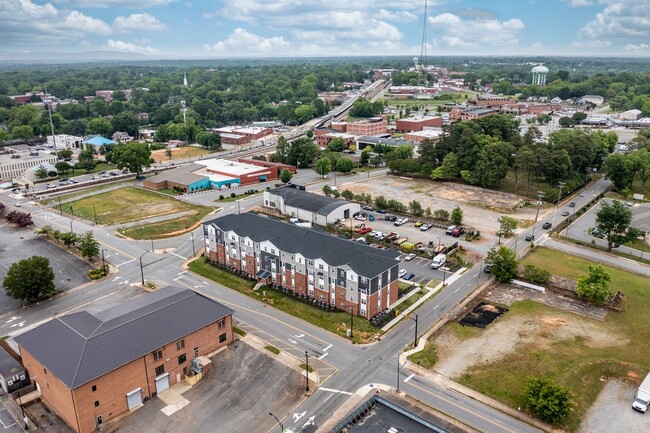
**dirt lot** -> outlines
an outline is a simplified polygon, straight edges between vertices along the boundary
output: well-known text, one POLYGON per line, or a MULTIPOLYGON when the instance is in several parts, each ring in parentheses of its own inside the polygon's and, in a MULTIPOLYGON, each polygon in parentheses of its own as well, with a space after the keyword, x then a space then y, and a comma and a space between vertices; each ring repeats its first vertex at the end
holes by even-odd
MULTIPOLYGON (((171 160, 181 159, 186 158, 193 157, 200 157, 208 154, 210 152, 207 150, 202 148, 192 147, 179 147, 171 149, 172 155, 171 160)), ((159 150, 152 151, 151 157, 156 161, 161 162, 169 161, 170 159, 166 153, 166 149, 161 149, 159 150)))
POLYGON ((550 346, 562 341, 572 341, 579 338, 584 340, 587 347, 594 348, 613 347, 628 344, 628 340, 613 333, 596 321, 588 320, 556 309, 556 314, 544 314, 531 318, 526 315, 511 315, 507 313, 483 330, 469 331, 473 336, 466 338, 454 331, 457 327, 446 327, 444 331, 436 336, 433 341, 438 350, 439 360, 434 369, 449 377, 458 377, 471 367, 481 364, 492 363, 515 352, 518 344, 532 344, 541 348, 550 346))
POLYGON ((339 188, 341 190, 348 189, 356 194, 363 193, 368 193, 375 197, 382 195, 389 199, 401 200, 406 205, 409 201, 418 200, 425 210, 428 206, 432 211, 439 209, 445 209, 450 211, 459 204, 464 211, 464 219, 466 224, 488 234, 493 234, 499 227, 497 220, 504 213, 516 213, 516 217, 520 220, 534 220, 534 209, 517 209, 522 199, 518 196, 455 183, 438 183, 391 176, 386 176, 381 178, 347 184, 339 188), (480 211, 472 207, 481 207, 480 211))

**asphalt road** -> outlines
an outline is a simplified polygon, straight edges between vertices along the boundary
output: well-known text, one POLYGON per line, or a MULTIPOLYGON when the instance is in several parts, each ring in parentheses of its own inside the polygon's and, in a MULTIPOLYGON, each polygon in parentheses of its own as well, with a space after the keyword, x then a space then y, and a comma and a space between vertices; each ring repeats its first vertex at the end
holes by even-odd
MULTIPOLYGON (((94 230, 96 238, 100 240, 106 256, 117 272, 114 276, 83 289, 75 289, 66 294, 21 311, 23 326, 8 333, 16 334, 54 316, 82 308, 100 308, 105 303, 117 303, 134 295, 132 284, 140 280, 140 258, 144 266, 142 270, 146 280, 188 287, 213 297, 234 309, 236 321, 247 330, 301 359, 306 350, 325 380, 314 394, 290 413, 277 415, 284 418, 284 425, 295 431, 313 431, 331 416, 333 412, 359 388, 372 382, 396 386, 398 356, 413 339, 413 323, 409 321, 399 323, 376 344, 363 346, 352 345, 346 340, 224 287, 183 271, 179 265, 192 255, 191 234, 155 242, 155 251, 151 253, 151 243, 144 241, 128 241, 115 237, 103 227, 96 227, 89 221, 71 220, 75 231, 94 230), (313 417, 313 424, 305 426, 305 421, 313 417)), ((401 376, 401 389, 437 409, 481 431, 492 432, 534 432, 538 430, 474 400, 431 382, 418 375, 411 376, 404 371, 401 376)), ((467 271, 418 310, 420 333, 424 332, 470 294, 485 277, 479 265, 467 271)), ((48 223, 62 230, 69 228, 71 219, 22 199, 22 206, 32 213, 37 227, 48 223)), ((260 203, 261 195, 240 200, 239 207, 234 204, 221 210, 220 215, 242 211, 260 203)), ((528 229, 504 242, 521 252, 528 243, 523 239, 528 229)), ((589 193, 599 192, 608 185, 606 181, 600 181, 589 188, 589 193)), ((11 312, 0 317, 0 322, 10 326, 11 312)), ((200 242, 201 230, 194 230, 196 248, 200 242)), ((323 182, 311 186, 307 189, 322 189, 323 182)), ((553 215, 547 211, 538 224, 553 215)), ((381 172, 372 172, 370 176, 381 175, 381 172)))

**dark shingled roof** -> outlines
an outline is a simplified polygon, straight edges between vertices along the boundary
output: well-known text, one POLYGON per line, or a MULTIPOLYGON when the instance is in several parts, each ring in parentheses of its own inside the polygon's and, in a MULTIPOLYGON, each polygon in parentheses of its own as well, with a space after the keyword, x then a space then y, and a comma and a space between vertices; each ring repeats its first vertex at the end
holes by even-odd
POLYGON ((16 374, 25 370, 23 366, 15 359, 2 347, 0 347, 0 373, 3 377, 11 379, 16 374))
POLYGON ((313 229, 304 228, 293 224, 250 213, 240 215, 234 214, 227 215, 204 223, 213 224, 225 231, 233 231, 240 236, 247 237, 256 242, 270 241, 281 250, 289 253, 300 254, 310 259, 322 259, 331 266, 348 266, 359 275, 371 278, 397 265, 397 258, 400 254, 395 251, 373 248, 364 244, 333 236, 327 233, 313 229))
POLYGON ((269 191, 270 194, 277 195, 282 197, 286 205, 302 209, 322 215, 326 215, 339 207, 350 203, 348 201, 308 192, 303 190, 287 186, 283 186, 269 191))
POLYGON ((94 315, 84 311, 56 318, 15 338, 16 342, 24 348, 72 390, 141 357, 165 345, 175 341, 231 314, 232 310, 193 291, 172 286, 168 286, 153 293, 136 298, 123 304, 94 315))

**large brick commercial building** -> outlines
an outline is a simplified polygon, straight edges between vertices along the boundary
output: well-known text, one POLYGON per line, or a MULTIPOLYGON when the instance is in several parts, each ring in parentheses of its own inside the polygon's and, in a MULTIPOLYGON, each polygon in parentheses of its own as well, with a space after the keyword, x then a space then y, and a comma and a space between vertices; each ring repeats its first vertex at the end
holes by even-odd
POLYGON ((305 228, 259 215, 247 213, 239 215, 227 215, 204 223, 206 257, 212 261, 242 271, 267 283, 273 283, 322 302, 326 302, 339 309, 370 318, 396 301, 398 297, 398 282, 399 262, 395 251, 372 248, 363 244, 332 236, 319 230, 305 228))
POLYGON ((92 432, 104 423, 137 407, 179 381, 191 372, 193 359, 210 353, 232 342, 232 310, 193 291, 170 286, 94 315, 85 311, 56 318, 16 338, 25 367, 47 405, 70 425, 78 433, 92 432))

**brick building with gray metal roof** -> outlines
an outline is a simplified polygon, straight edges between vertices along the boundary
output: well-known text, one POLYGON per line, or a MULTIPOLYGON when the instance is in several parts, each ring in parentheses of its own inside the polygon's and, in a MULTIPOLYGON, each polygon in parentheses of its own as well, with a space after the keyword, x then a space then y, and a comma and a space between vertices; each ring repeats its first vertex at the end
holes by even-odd
POLYGON ((369 319, 398 300, 398 290, 399 254, 395 251, 374 248, 361 243, 334 236, 320 230, 306 228, 260 215, 247 213, 239 215, 226 215, 204 223, 206 256, 209 260, 246 273, 269 284, 275 284, 320 302, 329 304, 337 308, 369 319))
POLYGON ((24 365, 48 406, 60 416, 78 433, 92 432, 103 423, 134 408, 192 374, 195 358, 211 353, 232 342, 232 310, 191 290, 168 286, 97 314, 84 311, 58 317, 15 338, 19 346, 24 365))

